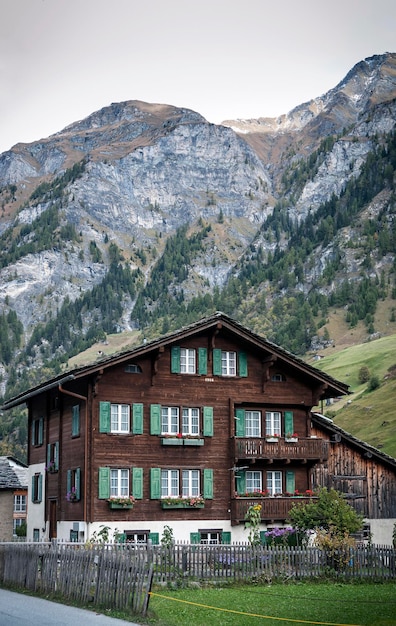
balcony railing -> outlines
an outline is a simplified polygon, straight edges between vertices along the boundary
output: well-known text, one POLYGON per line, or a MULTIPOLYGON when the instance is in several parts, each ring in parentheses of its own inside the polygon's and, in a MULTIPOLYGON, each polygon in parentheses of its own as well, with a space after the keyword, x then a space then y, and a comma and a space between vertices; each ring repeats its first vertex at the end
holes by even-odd
POLYGON ((297 441, 289 442, 282 437, 273 442, 269 442, 264 438, 256 438, 234 437, 234 451, 233 455, 236 460, 241 459, 260 459, 315 460, 326 460, 328 457, 328 442, 318 438, 305 438, 299 437, 297 441))
POLYGON ((261 521, 284 521, 288 516, 290 510, 294 504, 305 503, 312 502, 313 498, 301 497, 276 497, 252 498, 235 498, 231 500, 231 521, 232 525, 244 522, 246 513, 249 507, 259 504, 261 505, 261 521))

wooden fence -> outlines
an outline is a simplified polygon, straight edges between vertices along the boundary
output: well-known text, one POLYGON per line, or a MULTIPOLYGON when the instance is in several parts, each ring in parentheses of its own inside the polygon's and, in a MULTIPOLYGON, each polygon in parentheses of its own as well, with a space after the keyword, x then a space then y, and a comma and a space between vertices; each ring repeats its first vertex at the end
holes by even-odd
POLYGON ((373 546, 367 547, 357 547, 343 551, 328 552, 312 547, 255 546, 247 544, 220 545, 176 544, 169 548, 161 546, 126 544, 111 544, 101 545, 69 543, 5 543, 0 545, 0 584, 12 585, 47 594, 56 594, 83 604, 91 602, 98 607, 132 610, 136 614, 146 614, 152 581, 163 583, 171 582, 186 583, 191 580, 216 581, 223 579, 230 581, 254 580, 261 581, 302 579, 328 577, 343 579, 387 580, 396 579, 396 551, 388 547, 373 546))
POLYGON ((87 546, 80 544, 51 544, 47 543, 31 544, 0 544, 0 584, 12 585, 33 591, 60 596, 84 605, 90 603, 97 607, 130 610, 136 614, 146 614, 153 575, 153 566, 142 551, 136 552, 127 551, 117 546, 87 546))

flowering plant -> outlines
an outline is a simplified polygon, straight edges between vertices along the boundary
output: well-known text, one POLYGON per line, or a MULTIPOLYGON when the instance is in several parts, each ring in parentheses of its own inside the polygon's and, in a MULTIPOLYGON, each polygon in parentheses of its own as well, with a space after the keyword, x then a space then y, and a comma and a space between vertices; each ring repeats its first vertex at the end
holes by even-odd
POLYGON ((276 433, 272 434, 268 433, 266 435, 267 438, 281 438, 281 434, 280 433, 276 433))
POLYGON ((161 499, 161 502, 164 502, 166 504, 186 504, 193 507, 199 505, 204 504, 204 499, 202 496, 182 497, 176 496, 174 497, 166 497, 161 499))
POLYGON ((128 506, 126 505, 134 504, 136 500, 134 496, 131 495, 127 496, 112 496, 106 500, 110 503, 118 504, 128 506))
POLYGON ((270 494, 268 490, 264 490, 258 490, 251 492, 246 492, 242 494, 236 494, 236 497, 242 497, 259 498, 268 497, 270 494))
POLYGON ((50 472, 51 472, 55 471, 56 467, 55 463, 52 459, 45 468, 45 471, 50 472))
POLYGON ((73 502, 77 500, 77 496, 76 487, 73 486, 70 491, 67 492, 66 499, 69 502, 73 502))
POLYGON ((298 438, 298 433, 292 433, 288 432, 286 435, 286 438, 298 438))

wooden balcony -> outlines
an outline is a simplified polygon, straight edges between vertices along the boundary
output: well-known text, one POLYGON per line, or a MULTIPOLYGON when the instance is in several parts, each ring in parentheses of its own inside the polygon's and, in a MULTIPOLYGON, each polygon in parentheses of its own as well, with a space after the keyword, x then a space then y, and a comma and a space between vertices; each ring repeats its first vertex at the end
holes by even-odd
POLYGON ((318 460, 323 461, 328 458, 328 442, 318 438, 303 438, 299 437, 297 441, 293 442, 286 441, 284 437, 280 437, 276 442, 269 442, 264 438, 249 438, 235 437, 233 440, 233 449, 232 454, 235 460, 275 460, 294 460, 298 461, 318 460))
POLYGON ((293 505, 296 504, 312 502, 314 498, 296 497, 276 497, 254 498, 249 497, 245 498, 233 498, 231 501, 231 524, 235 525, 240 523, 244 523, 246 513, 249 507, 257 504, 261 504, 261 520, 264 522, 276 522, 286 520, 289 512, 293 505))

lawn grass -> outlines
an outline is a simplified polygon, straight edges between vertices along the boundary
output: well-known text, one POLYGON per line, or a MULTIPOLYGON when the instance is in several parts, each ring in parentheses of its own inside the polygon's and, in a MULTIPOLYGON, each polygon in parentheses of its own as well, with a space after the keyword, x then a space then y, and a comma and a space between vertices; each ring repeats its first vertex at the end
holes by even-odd
POLYGON ((177 589, 173 590, 155 587, 150 600, 148 617, 142 623, 160 626, 252 626, 261 624, 267 626, 290 626, 294 624, 328 624, 368 626, 396 626, 396 583, 340 583, 331 581, 325 583, 277 584, 212 587, 205 587, 194 589, 177 589))

